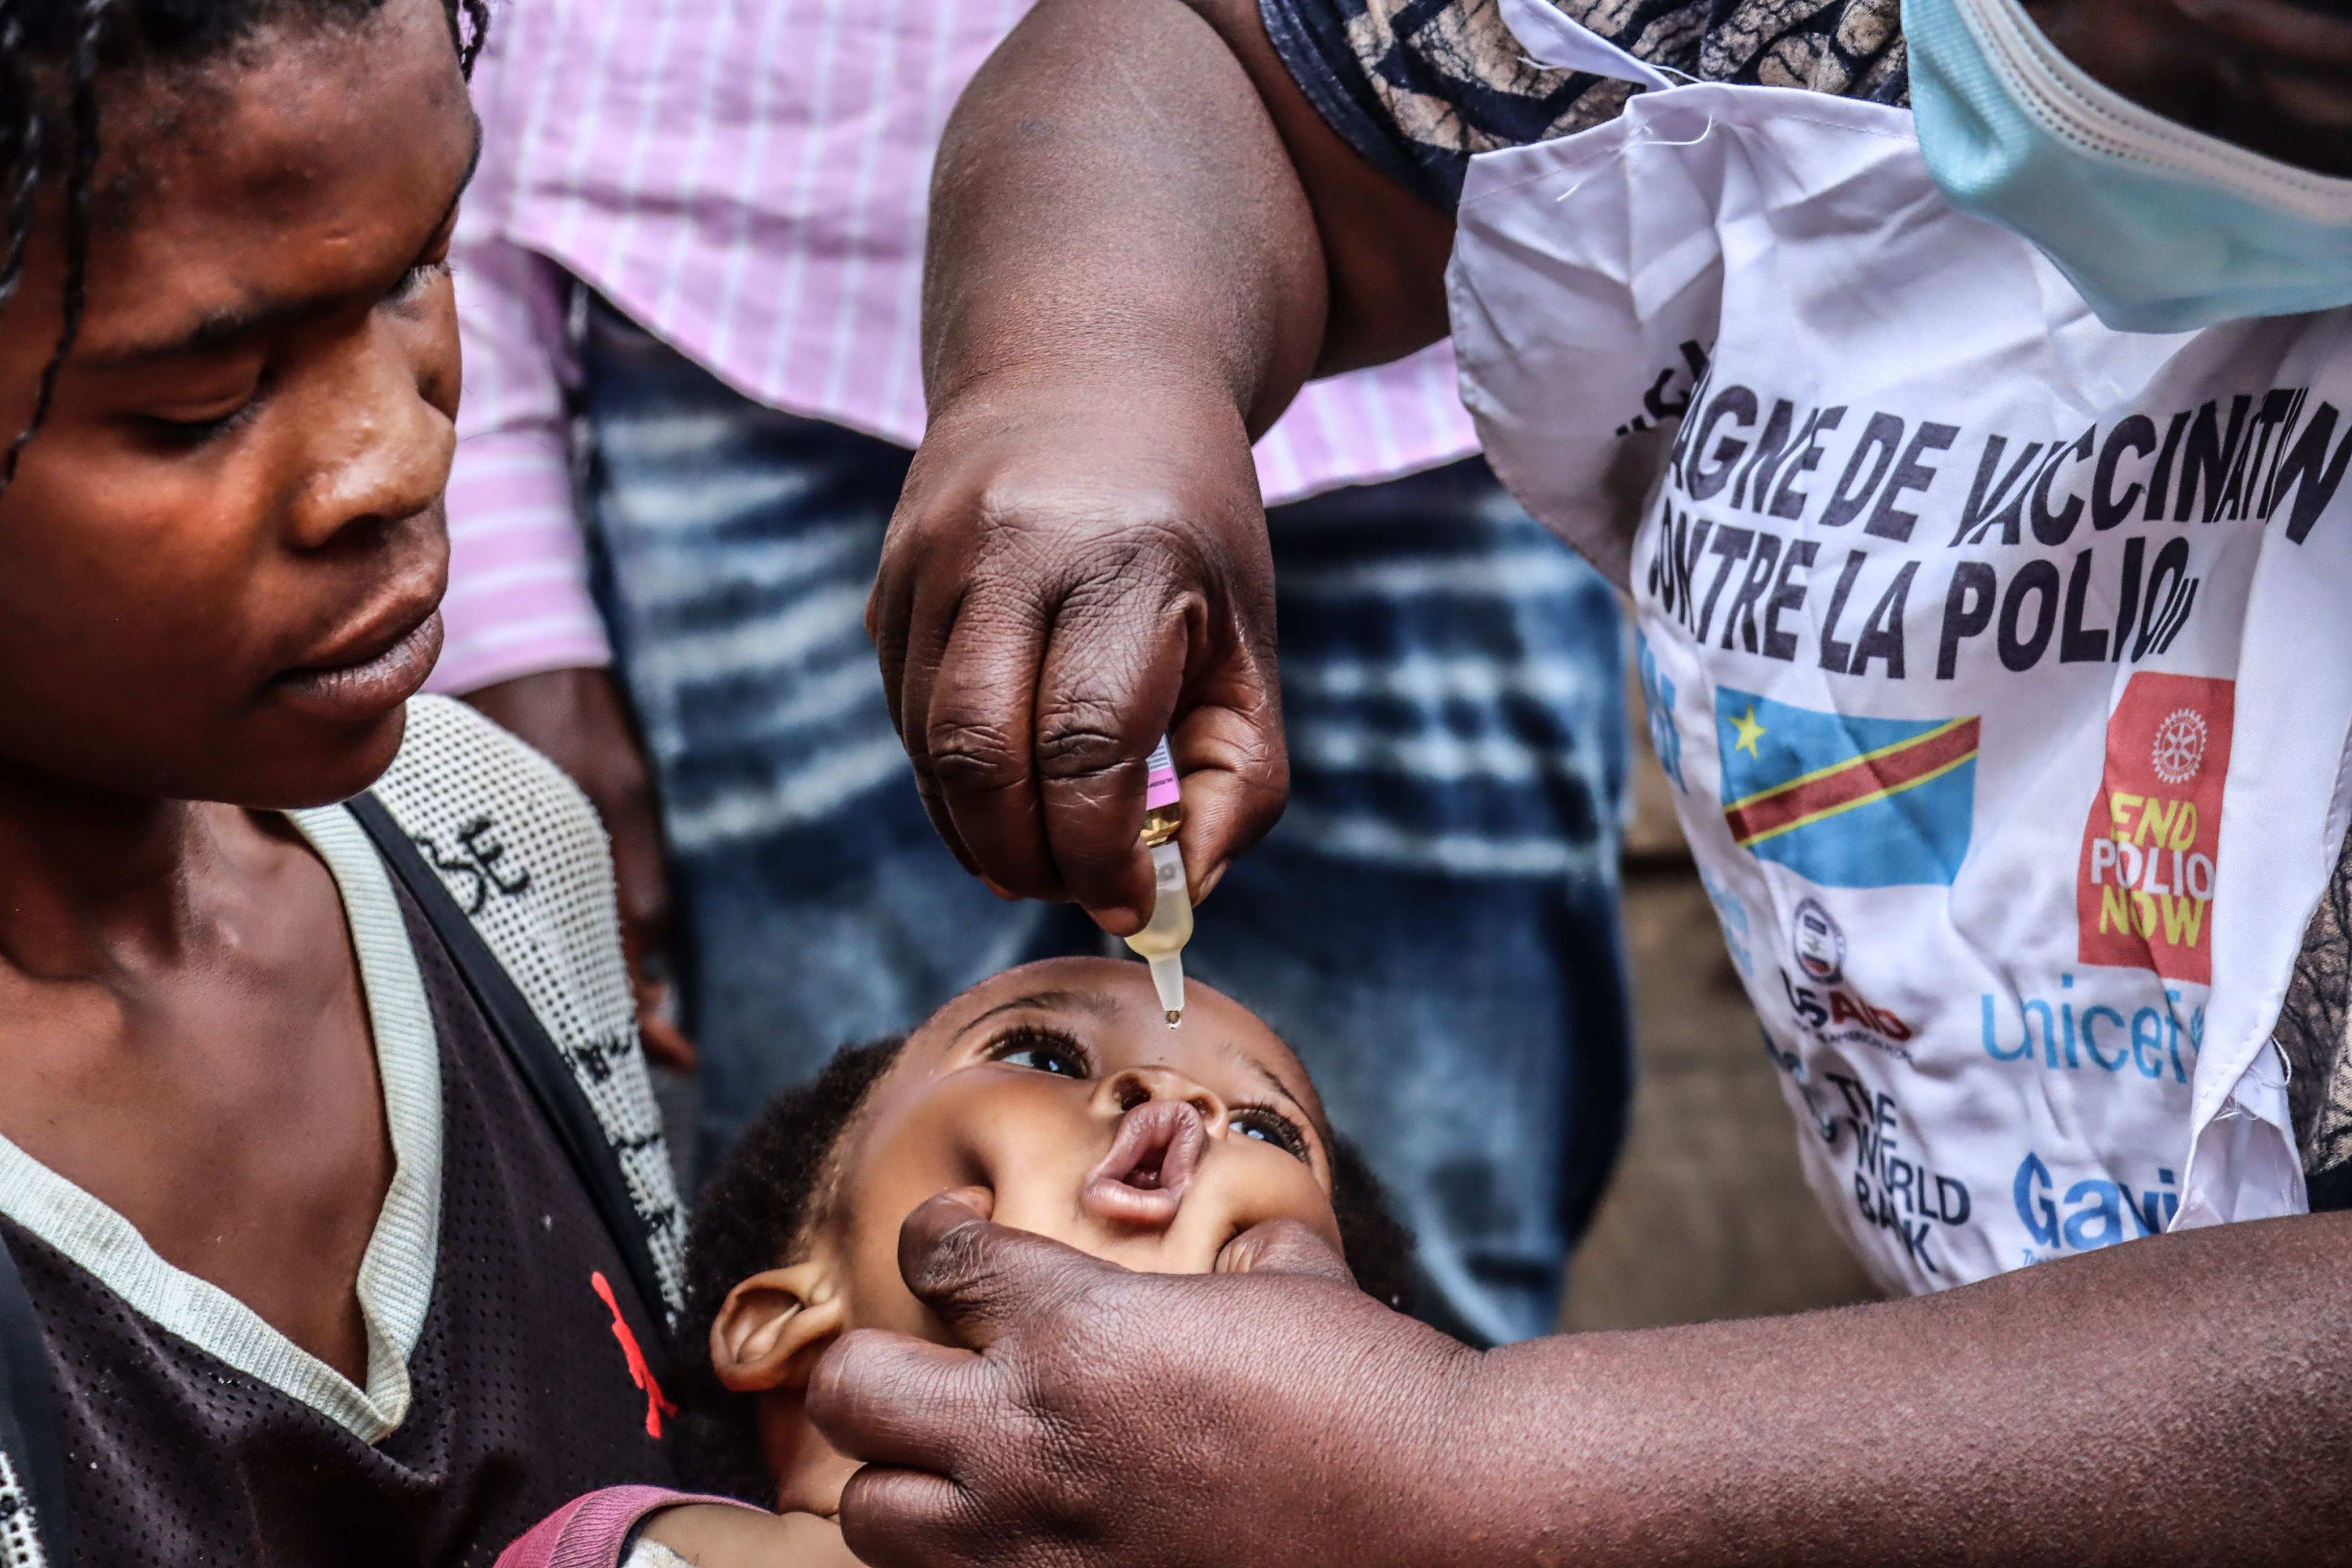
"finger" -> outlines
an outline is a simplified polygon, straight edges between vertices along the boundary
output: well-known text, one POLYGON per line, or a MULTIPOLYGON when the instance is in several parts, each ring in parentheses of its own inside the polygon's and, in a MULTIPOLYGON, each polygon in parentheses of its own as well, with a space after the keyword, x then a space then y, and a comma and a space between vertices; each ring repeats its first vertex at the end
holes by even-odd
POLYGON ((1171 744, 1181 767, 1184 820, 1179 837, 1195 904, 1208 898, 1239 856, 1263 838, 1280 818, 1286 803, 1288 774, 1277 683, 1269 673, 1238 675, 1223 685, 1217 695, 1230 700, 1195 705, 1182 719, 1171 744))
POLYGON ((1067 894, 1047 849, 1036 789, 1033 711, 1045 646, 1044 582, 1025 582, 1008 588, 991 583, 977 584, 966 595, 941 662, 927 691, 922 745, 955 836, 967 847, 980 872, 1005 890, 1025 897, 1059 900, 1067 894))
POLYGON ((1108 931, 1127 935, 1149 921, 1153 896, 1150 860, 1139 843, 1150 753, 1171 727, 1188 650, 1183 615, 1169 603, 1181 565, 1169 563, 1166 552, 1133 552, 1120 540, 1121 558, 1093 566, 1059 608, 1038 676, 1034 731, 1038 800, 1054 863, 1071 896, 1108 931))
POLYGON ((689 1038, 659 1010, 660 1003, 648 1006, 641 994, 638 1014, 639 1036, 646 1057, 655 1064, 675 1073, 690 1074, 698 1068, 698 1057, 689 1038))
POLYGON ((901 1226, 898 1251, 900 1272, 910 1290, 935 1314, 959 1343, 985 1352, 1016 1328, 1039 1319, 1097 1279, 1127 1272, 1048 1238, 993 1224, 976 1212, 966 1192, 936 1195, 913 1210, 901 1226))
POLYGON ((959 833, 947 805, 929 744, 928 717, 935 687, 964 603, 964 589, 953 573, 936 568, 921 575, 911 587, 902 645, 902 658, 894 679, 886 668, 886 683, 894 695, 893 718, 912 770, 919 797, 935 829, 966 871, 978 875, 983 868, 959 833))
POLYGON ((935 1568, 949 1561, 970 1563, 974 1554, 964 1549, 971 1510, 964 1491, 951 1479, 914 1469, 869 1466, 854 1474, 843 1492, 838 1518, 844 1543, 857 1560, 872 1568, 935 1568))
POLYGON ((1003 1388, 1001 1372, 971 1351, 934 1344, 889 1331, 864 1330, 846 1333, 827 1349, 811 1373, 803 1408, 810 1420, 839 1453, 861 1462, 905 1466, 943 1473, 952 1470, 974 1435, 1016 1415, 1003 1388))
POLYGON ((915 583, 919 574, 921 552, 908 546, 913 525, 903 498, 889 524, 866 612, 866 632, 875 647, 892 726, 903 737, 905 728, 901 719, 901 691, 907 668, 915 583))
POLYGON ((1342 1255, 1320 1234, 1296 1219, 1278 1218, 1255 1225, 1226 1244, 1214 1261, 1215 1273, 1259 1273, 1308 1276, 1352 1287, 1357 1283, 1342 1255))

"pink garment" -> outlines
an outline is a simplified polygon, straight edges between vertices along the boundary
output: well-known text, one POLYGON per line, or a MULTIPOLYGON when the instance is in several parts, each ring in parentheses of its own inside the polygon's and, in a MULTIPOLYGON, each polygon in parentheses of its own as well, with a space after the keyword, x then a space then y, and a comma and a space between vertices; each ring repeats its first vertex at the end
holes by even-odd
POLYGON ((563 1506, 508 1547, 496 1561, 494 1568, 617 1568, 622 1545, 639 1519, 658 1509, 686 1503, 713 1503, 746 1507, 734 1500, 683 1493, 649 1486, 625 1486, 591 1492, 563 1506))
MULTIPOLYGON (((926 197, 938 137, 962 86, 1027 8, 1020 0, 502 0, 474 85, 485 131, 482 163, 464 208, 454 254, 466 374, 458 453, 448 493, 453 553, 445 651, 432 689, 457 692, 540 670, 609 662, 609 647, 588 595, 583 542, 572 515, 563 447, 562 273, 581 276, 641 324, 758 402, 913 446, 924 427, 917 337, 926 197)), ((1260 480, 1269 502, 1412 472, 1476 450, 1445 344, 1401 363, 1313 385, 1257 448, 1260 480)))

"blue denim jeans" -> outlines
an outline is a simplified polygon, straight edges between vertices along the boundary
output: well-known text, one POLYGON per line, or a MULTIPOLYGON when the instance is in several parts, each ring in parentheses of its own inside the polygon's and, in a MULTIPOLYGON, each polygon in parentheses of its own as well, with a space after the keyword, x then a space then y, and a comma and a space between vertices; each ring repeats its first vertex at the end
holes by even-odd
MULTIPOLYGON (((1550 1329, 1567 1255, 1602 1187, 1621 1140, 1630 1088, 1626 999, 1616 918, 1615 848, 1627 762, 1619 609, 1602 580, 1524 514, 1477 461, 1273 510, 1283 685, 1294 788, 1288 815, 1203 906, 1186 969, 1265 1015, 1309 1067, 1338 1128, 1361 1146, 1420 1240, 1424 1315, 1472 1339, 1506 1342, 1550 1329)), ((1068 908, 1001 903, 961 869, 928 825, 887 711, 862 608, 910 454, 892 445, 754 405, 601 304, 590 311, 582 346, 583 484, 598 550, 600 594, 659 779, 682 921, 681 994, 703 1058, 698 1156, 707 1163, 771 1095, 808 1079, 841 1044, 908 1029, 959 990, 1008 964, 1054 952, 1101 951, 1099 933, 1068 908)))

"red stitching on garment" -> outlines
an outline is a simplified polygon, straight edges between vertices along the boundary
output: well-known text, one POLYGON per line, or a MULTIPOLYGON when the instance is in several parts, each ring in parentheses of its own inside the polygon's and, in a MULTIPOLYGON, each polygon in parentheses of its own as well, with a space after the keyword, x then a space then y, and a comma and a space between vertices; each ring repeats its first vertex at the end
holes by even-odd
POLYGON ((591 1285, 613 1314, 612 1331, 621 1345, 632 1381, 647 1394, 646 1431, 651 1438, 659 1439, 662 1435, 661 1415, 677 1414, 677 1408, 664 1396, 652 1373, 636 1339, 626 1321, 606 1277, 600 1271, 592 1271, 591 1285))

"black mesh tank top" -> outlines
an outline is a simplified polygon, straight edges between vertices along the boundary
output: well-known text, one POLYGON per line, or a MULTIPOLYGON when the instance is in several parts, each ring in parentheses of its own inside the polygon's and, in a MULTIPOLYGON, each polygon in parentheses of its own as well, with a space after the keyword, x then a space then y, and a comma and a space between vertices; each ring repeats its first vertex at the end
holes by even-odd
POLYGON ((74 1562, 80 1568, 486 1564, 530 1525, 578 1493, 607 1485, 671 1480, 666 1445, 648 1434, 659 1413, 635 1380, 631 1347, 639 1347, 656 1384, 668 1381, 651 1314, 562 1149, 431 930, 403 889, 399 895, 438 1032, 444 1112, 440 1241, 429 1310, 409 1365, 413 1399, 400 1429, 373 1447, 316 1410, 140 1316, 90 1274, 4 1216, 0 1220, 44 1331, 58 1394, 74 1562))

